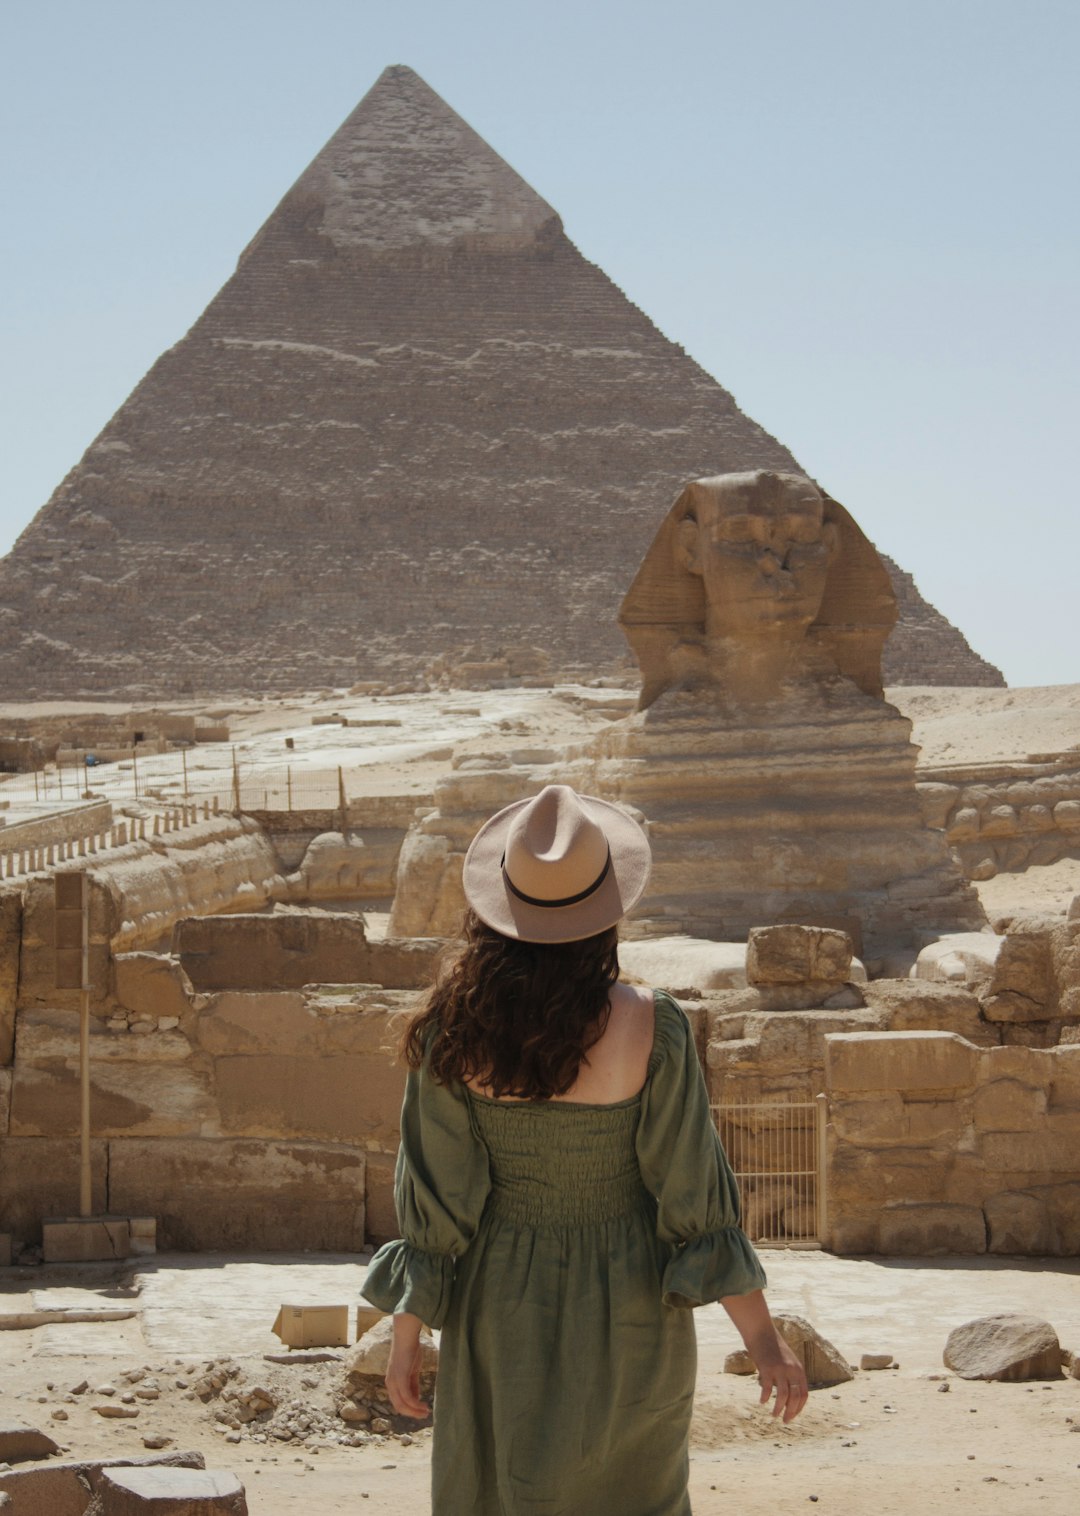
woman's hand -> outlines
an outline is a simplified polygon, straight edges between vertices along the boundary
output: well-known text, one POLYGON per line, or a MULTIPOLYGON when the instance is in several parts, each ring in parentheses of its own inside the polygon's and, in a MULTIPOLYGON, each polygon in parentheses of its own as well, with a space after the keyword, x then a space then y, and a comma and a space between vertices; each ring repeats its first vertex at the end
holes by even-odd
POLYGON ((782 1416, 784 1424, 793 1420, 804 1408, 808 1399, 808 1385, 804 1367, 798 1356, 777 1332, 775 1336, 776 1350, 752 1351, 761 1387, 760 1403, 766 1405, 775 1392, 771 1415, 782 1416))
POLYGON ((393 1339, 385 1382, 393 1408, 399 1414, 420 1420, 428 1418, 431 1407, 420 1398, 420 1370, 422 1355, 420 1340, 421 1322, 418 1316, 401 1312, 393 1317, 393 1339))
POLYGON ((745 1295, 722 1298, 721 1303, 737 1328, 756 1367, 761 1388, 760 1404, 766 1404, 775 1393, 772 1416, 782 1416, 785 1424, 793 1420, 805 1407, 808 1397, 808 1386, 805 1370, 800 1359, 778 1332, 772 1320, 762 1291, 758 1290, 745 1295))

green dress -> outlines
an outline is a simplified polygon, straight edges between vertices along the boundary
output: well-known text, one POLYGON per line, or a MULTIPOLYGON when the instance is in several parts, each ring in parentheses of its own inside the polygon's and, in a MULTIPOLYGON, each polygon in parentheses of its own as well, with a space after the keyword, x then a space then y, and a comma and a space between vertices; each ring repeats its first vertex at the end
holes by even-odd
POLYGON ((716 1133, 690 1027, 678 1004, 659 990, 655 995, 655 1039, 646 1084, 638 1096, 608 1106, 567 1102, 499 1102, 478 1096, 461 1085, 439 1086, 425 1070, 410 1074, 403 1106, 396 1196, 403 1238, 381 1248, 371 1264, 362 1293, 385 1312, 411 1312, 442 1332, 432 1464, 433 1516, 680 1516, 688 1512, 688 1437, 696 1370, 696 1340, 690 1307, 764 1286, 764 1272, 739 1223, 737 1188, 716 1133))

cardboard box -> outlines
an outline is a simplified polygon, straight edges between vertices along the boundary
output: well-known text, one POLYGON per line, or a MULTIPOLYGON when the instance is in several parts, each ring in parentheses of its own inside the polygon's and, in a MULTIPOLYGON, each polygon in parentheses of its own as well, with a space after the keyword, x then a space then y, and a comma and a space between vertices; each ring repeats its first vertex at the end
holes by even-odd
POLYGON ((298 1305, 282 1304, 271 1329, 289 1348, 348 1346, 348 1305, 298 1305))

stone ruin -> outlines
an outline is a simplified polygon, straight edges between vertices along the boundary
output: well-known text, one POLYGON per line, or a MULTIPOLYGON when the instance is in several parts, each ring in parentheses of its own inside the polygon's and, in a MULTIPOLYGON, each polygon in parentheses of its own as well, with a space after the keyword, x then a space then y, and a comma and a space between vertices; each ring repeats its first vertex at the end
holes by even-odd
MULTIPOLYGON (((21 700, 106 691, 145 695, 350 685, 357 681, 490 683, 596 677, 625 663, 614 613, 654 531, 656 502, 704 471, 799 469, 789 450, 739 410, 732 396, 659 331, 566 237, 557 213, 408 68, 388 68, 242 252, 235 272, 189 332, 160 357, 0 564, 0 695, 21 700)), ((1005 682, 890 564, 901 618, 884 654, 886 682, 912 684, 1005 682)))
MULTIPOLYGON (((654 881, 627 929, 623 960, 631 976, 675 990, 691 1015, 714 1101, 748 1109, 763 1101, 831 1101, 828 1242, 839 1251, 1075 1251, 1076 1140, 1080 1108, 1080 920, 1004 922, 992 933, 942 830, 923 819, 907 722, 881 698, 880 653, 895 612, 887 573, 849 515, 801 476, 760 472, 696 481, 679 494, 624 601, 623 622, 644 673, 641 706, 576 748, 474 752, 453 759, 424 807, 372 795, 345 810, 287 816, 187 813, 181 828, 133 835, 88 860, 91 881, 92 1103, 96 1210, 156 1219, 160 1247, 353 1249, 395 1231, 391 1185, 403 1073, 393 1059, 400 1021, 461 918, 460 861, 476 825, 500 805, 564 779, 638 808, 657 854, 654 881), (366 911, 391 907, 385 935, 368 929, 366 911)), ((78 1103, 77 994, 54 989, 51 871, 47 865, 0 894, 0 1225, 17 1252, 37 1245, 42 1218, 73 1211, 78 1103)), ((807 1199, 782 1175, 746 1187, 746 1225, 756 1236, 795 1236, 806 1221, 807 1199)), ((759 1169, 770 1137, 752 1112, 738 1138, 759 1169)))

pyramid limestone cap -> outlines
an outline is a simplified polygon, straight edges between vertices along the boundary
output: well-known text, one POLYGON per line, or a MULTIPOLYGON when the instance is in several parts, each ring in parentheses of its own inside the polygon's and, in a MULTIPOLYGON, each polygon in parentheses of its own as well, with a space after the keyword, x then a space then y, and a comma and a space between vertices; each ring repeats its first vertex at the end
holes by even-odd
POLYGON ((416 246, 447 247, 461 245, 511 251, 532 244, 543 229, 562 230, 558 214, 459 116, 411 68, 389 66, 297 182, 286 199, 321 211, 320 230, 338 247, 384 252, 416 246))

